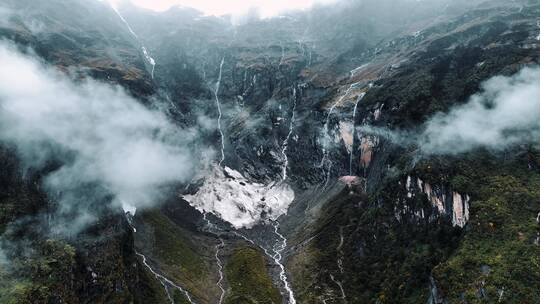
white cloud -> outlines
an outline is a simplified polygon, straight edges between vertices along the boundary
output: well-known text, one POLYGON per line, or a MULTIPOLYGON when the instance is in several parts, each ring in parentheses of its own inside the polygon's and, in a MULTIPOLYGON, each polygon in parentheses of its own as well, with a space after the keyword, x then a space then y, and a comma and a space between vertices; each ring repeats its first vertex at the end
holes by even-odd
POLYGON ((517 74, 511 77, 500 76, 492 78, 483 84, 481 92, 472 96, 466 104, 454 108, 447 114, 439 114, 430 119, 426 124, 426 129, 420 137, 420 146, 429 153, 461 153, 475 148, 482 147, 498 150, 522 143, 532 142, 536 143, 540 142, 540 68, 535 68, 525 68, 517 74))
POLYGON ((483 84, 480 92, 470 97, 467 103, 454 107, 447 113, 439 113, 435 115, 425 123, 420 133, 401 131, 392 131, 380 128, 366 127, 359 128, 359 132, 376 134, 387 138, 395 143, 403 145, 417 145, 423 154, 457 154, 467 152, 479 148, 486 148, 493 151, 500 151, 521 144, 540 144, 540 67, 527 67, 511 77, 501 76, 493 77, 483 84))
POLYGON ((2 65, 0 72, 0 140, 16 147, 27 167, 39 168, 56 156, 66 163, 59 169, 51 173, 45 180, 45 184, 53 201, 59 202, 61 211, 75 217, 71 224, 79 227, 93 220, 95 214, 89 208, 99 200, 108 201, 107 196, 111 196, 118 209, 124 202, 137 207, 152 206, 160 200, 164 186, 189 180, 197 163, 191 151, 185 147, 197 138, 194 131, 178 129, 162 112, 147 109, 120 88, 89 79, 76 81, 50 67, 44 65, 31 58, 16 51, 13 47, 0 42, 0 61, 2 65))

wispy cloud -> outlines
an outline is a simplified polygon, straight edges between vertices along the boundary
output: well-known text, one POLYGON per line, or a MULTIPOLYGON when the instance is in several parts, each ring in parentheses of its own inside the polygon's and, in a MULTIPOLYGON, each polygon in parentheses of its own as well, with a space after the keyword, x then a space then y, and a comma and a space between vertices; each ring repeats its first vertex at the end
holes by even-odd
POLYGON ((526 67, 513 76, 500 76, 494 77, 483 83, 480 92, 472 96, 465 104, 456 106, 446 113, 438 113, 425 123, 421 132, 394 131, 370 127, 363 127, 360 131, 370 133, 374 133, 387 138, 396 143, 404 145, 417 145, 424 154, 457 154, 470 151, 478 148, 485 148, 495 151, 503 150, 516 145, 524 143, 540 144, 540 67, 526 67))
POLYGON ((164 194, 163 187, 191 179, 197 164, 197 159, 190 147, 198 137, 196 131, 180 129, 159 111, 146 108, 120 88, 89 79, 75 80, 27 55, 23 55, 7 43, 0 43, 0 61, 2 65, 0 72, 0 141, 15 146, 27 168, 41 168, 51 160, 61 161, 61 167, 44 178, 44 183, 51 200, 59 205, 58 229, 68 229, 73 232, 94 221, 96 206, 112 206, 119 207, 124 204, 142 207, 156 204, 164 194))

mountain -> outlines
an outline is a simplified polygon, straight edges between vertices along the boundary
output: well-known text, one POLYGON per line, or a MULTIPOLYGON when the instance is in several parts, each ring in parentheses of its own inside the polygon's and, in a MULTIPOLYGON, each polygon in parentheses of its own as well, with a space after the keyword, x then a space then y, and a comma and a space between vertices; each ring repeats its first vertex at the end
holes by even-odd
POLYGON ((190 8, 176 7, 160 14, 125 3, 117 8, 98 0, 4 0, 0 2, 0 54, 4 68, 0 78, 0 202, 0 303, 540 303, 540 221, 539 94, 540 2, 535 0, 499 1, 344 0, 266 19, 207 16, 190 8))

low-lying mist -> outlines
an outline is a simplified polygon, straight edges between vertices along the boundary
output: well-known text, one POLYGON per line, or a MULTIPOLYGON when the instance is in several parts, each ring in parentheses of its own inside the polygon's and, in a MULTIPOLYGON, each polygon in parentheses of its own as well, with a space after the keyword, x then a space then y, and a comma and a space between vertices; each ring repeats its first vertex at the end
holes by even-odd
POLYGON ((177 127, 160 111, 146 108, 121 88, 91 79, 76 80, 52 67, 44 64, 33 56, 23 54, 4 41, 0 46, 0 61, 2 65, 0 72, 0 141, 15 148, 26 170, 41 170, 52 161, 60 162, 59 168, 46 174, 42 186, 48 194, 48 199, 58 205, 57 223, 53 223, 51 229, 60 234, 64 230, 74 234, 96 220, 95 207, 112 204, 113 209, 128 205, 138 208, 156 205, 168 192, 169 186, 187 181, 192 177, 198 161, 192 148, 197 136, 197 130, 184 130, 177 127))
POLYGON ((465 153, 478 148, 485 148, 492 151, 501 151, 520 144, 540 144, 540 67, 526 67, 513 76, 496 76, 483 83, 480 92, 474 95, 464 104, 456 106, 445 113, 438 113, 428 120, 423 126, 420 132, 397 131, 367 126, 360 128, 360 132, 376 134, 387 138, 395 143, 408 146, 413 145, 417 146, 422 154, 432 155, 465 153))

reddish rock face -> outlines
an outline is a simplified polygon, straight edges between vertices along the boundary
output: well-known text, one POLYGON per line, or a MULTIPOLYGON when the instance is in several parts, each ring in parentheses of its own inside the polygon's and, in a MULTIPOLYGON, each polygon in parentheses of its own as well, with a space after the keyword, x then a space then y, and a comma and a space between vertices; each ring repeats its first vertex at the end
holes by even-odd
MULTIPOLYGON (((467 223, 469 219, 469 207, 470 197, 467 195, 463 195, 454 191, 447 192, 444 187, 439 185, 432 185, 417 178, 416 179, 418 190, 426 195, 433 207, 435 207, 440 215, 446 215, 451 216, 453 225, 455 226, 464 227, 467 223)), ((412 177, 408 176, 406 186, 408 193, 407 197, 411 198, 414 194, 414 191, 411 186, 412 184, 412 177)))
POLYGON ((374 136, 367 136, 361 138, 361 154, 360 163, 363 168, 368 168, 371 163, 372 160, 374 155, 374 149, 378 144, 379 140, 378 137, 374 136))
POLYGON ((379 121, 381 117, 382 113, 382 109, 384 108, 384 104, 383 103, 380 107, 375 110, 373 116, 374 114, 374 119, 375 121, 379 121))
POLYGON ((354 127, 352 123, 348 122, 339 122, 339 127, 341 139, 345 145, 346 148, 348 153, 351 153, 353 146, 353 129, 354 127))

